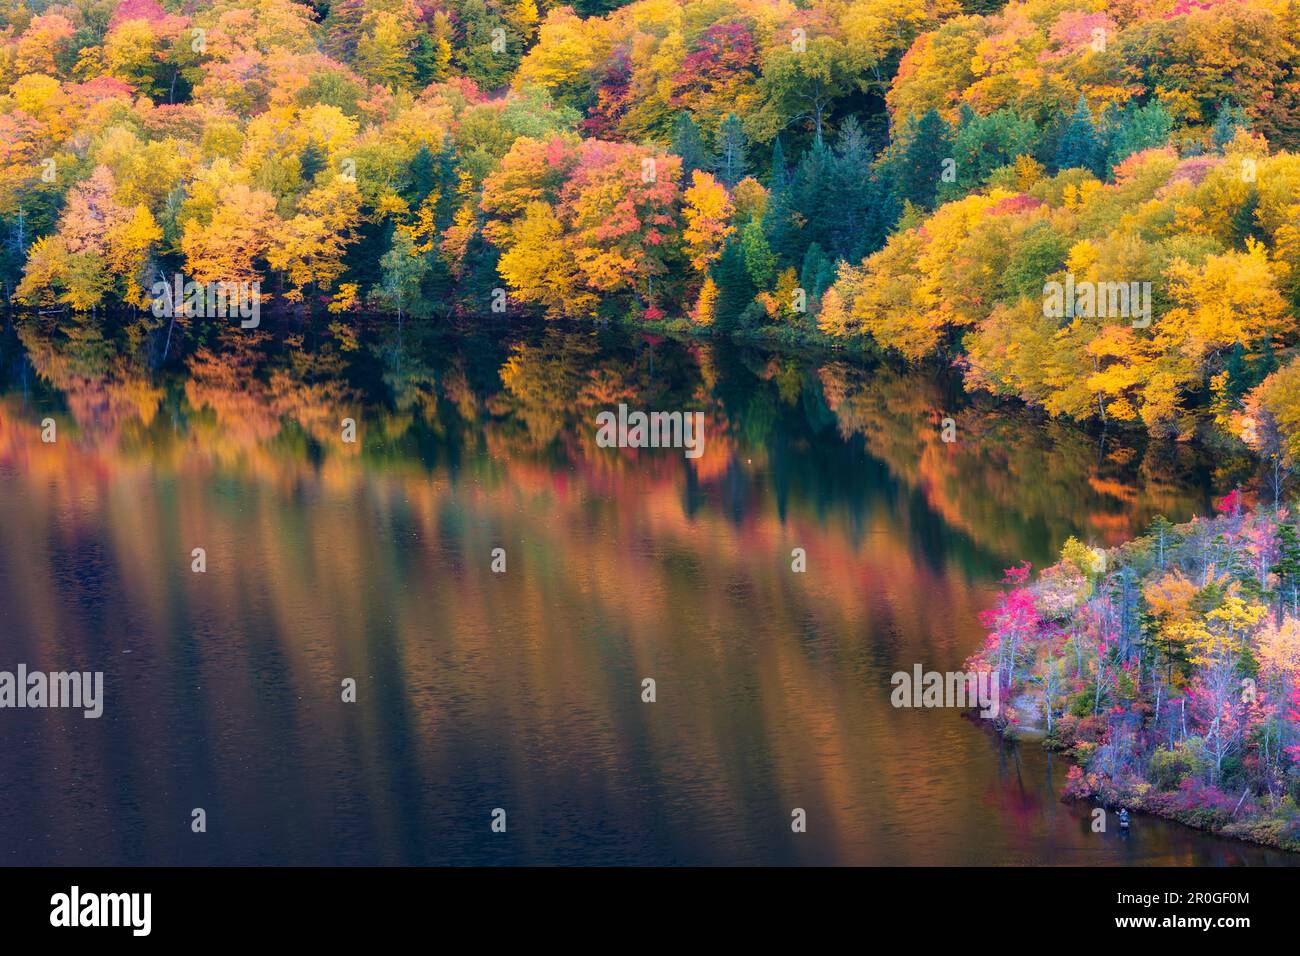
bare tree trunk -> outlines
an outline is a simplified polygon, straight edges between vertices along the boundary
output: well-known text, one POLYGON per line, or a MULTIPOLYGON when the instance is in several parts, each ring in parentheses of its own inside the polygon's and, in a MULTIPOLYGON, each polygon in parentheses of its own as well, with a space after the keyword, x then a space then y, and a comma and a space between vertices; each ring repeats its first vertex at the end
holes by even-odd
POLYGON ((1249 786, 1247 786, 1233 811, 1232 816, 1236 815, 1249 792, 1249 786))
POLYGON ((1096 684, 1094 704, 1094 716, 1098 713, 1099 709, 1102 683, 1104 672, 1104 663, 1101 649, 1098 650, 1098 671, 1096 680, 1096 684))

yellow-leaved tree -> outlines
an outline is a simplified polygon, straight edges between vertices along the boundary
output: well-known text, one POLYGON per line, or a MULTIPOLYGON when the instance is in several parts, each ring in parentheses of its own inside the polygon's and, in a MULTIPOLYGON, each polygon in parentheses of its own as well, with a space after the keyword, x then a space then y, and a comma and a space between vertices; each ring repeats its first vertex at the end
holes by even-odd
POLYGON ((724 186, 709 173, 696 169, 692 174, 692 184, 683 193, 683 215, 685 222, 683 237, 692 266, 701 273, 706 273, 710 265, 720 257, 723 242, 736 230, 731 221, 734 211, 731 199, 724 186))

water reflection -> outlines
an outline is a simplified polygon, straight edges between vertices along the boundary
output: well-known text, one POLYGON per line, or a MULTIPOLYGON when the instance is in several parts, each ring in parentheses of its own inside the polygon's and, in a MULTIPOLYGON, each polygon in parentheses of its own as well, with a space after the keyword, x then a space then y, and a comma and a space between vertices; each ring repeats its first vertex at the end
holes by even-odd
POLYGON ((1163 512, 1175 521, 1207 508, 1214 475, 1189 446, 1130 446, 964 399, 945 377, 863 366, 849 360, 586 330, 483 331, 454 335, 415 328, 314 331, 289 324, 217 337, 158 369, 119 335, 27 321, 0 346, 0 666, 104 669, 108 701, 101 721, 48 712, 0 711, 0 860, 10 863, 757 863, 1262 862, 1280 858, 1147 820, 1128 844, 1089 833, 1084 810, 1055 800, 1064 771, 1032 747, 1006 753, 979 728, 946 712, 891 709, 888 675, 914 663, 955 669, 981 638, 976 618, 1007 564, 1050 557, 1069 534, 1114 543, 1163 512), (623 401, 635 408, 701 410, 706 417, 705 455, 596 447, 594 415, 623 401), (192 808, 207 810, 209 833, 189 833, 192 808), (790 833, 791 808, 807 809, 808 833, 790 833), (340 703, 340 680, 357 679, 359 702, 340 703), (494 807, 508 810, 508 834, 489 831, 494 807), (960 440, 941 442, 939 421, 953 416, 960 440), (794 547, 808 552, 808 573, 790 573, 794 547), (192 548, 206 548, 207 573, 190 572, 192 548), (642 678, 656 678, 658 702, 641 702, 642 678), (56 420, 58 442, 39 441, 43 418, 56 420), (358 422, 356 445, 338 440, 347 417, 358 422), (491 573, 490 553, 505 548, 508 572, 491 573))

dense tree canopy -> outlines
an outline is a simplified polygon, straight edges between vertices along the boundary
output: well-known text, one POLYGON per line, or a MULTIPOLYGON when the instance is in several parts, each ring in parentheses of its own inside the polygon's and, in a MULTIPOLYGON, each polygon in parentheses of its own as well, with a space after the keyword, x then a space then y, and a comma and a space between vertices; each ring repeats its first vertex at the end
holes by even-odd
MULTIPOLYGON (((1290 422, 1285 400, 1300 287, 1300 10, 1293 0, 1016 0, 1003 6, 929 0, 642 0, 561 5, 542 0, 79 0, 0 5, 0 278, 14 303, 50 310, 140 309, 139 334, 164 335, 148 308, 150 287, 162 276, 260 284, 265 300, 306 312, 371 308, 427 317, 438 307, 472 315, 500 307, 582 318, 593 315, 872 341, 911 360, 960 356, 968 385, 1023 399, 1055 415, 1138 423, 1158 435, 1186 434, 1193 408, 1211 407, 1218 421, 1290 422), (1076 288, 1120 295, 1139 315, 1074 306, 1076 288), (1051 314, 1048 289, 1070 287, 1069 309, 1051 314)), ((164 334, 179 345, 203 329, 185 322, 164 334)))

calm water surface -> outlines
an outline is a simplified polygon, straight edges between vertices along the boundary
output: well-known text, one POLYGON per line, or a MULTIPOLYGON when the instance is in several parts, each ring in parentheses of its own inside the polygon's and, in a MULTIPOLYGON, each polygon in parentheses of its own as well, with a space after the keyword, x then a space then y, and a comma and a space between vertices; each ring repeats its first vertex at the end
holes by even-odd
POLYGON ((356 342, 269 321, 266 334, 224 337, 163 364, 91 329, 9 328, 0 344, 0 669, 103 670, 107 701, 99 721, 62 711, 0 710, 0 864, 579 864, 1265 864, 1292 860, 1141 817, 1130 836, 1091 834, 1087 808, 1058 801, 1068 765, 1033 746, 1007 747, 953 712, 891 709, 889 675, 913 665, 955 670, 983 638, 977 619, 1007 565, 1050 560, 1068 535, 1115 544, 1159 514, 1186 520, 1232 479, 1232 462, 1205 462, 1193 448, 1125 444, 968 400, 944 377, 861 366, 848 359, 586 331, 366 332, 356 342), (594 415, 621 402, 647 410, 699 409, 706 414, 705 455, 597 448, 594 415), (793 807, 808 811, 808 833, 790 832, 793 807), (959 441, 941 442, 940 420, 955 417, 959 441), (808 573, 791 573, 791 549, 806 549, 808 573), (340 442, 340 421, 356 419, 358 443, 340 442), (507 810, 508 833, 490 832, 492 809, 507 810), (190 833, 193 808, 207 811, 208 833, 190 833), (358 702, 340 702, 343 679, 357 680, 358 702), (642 678, 657 681, 657 703, 641 702, 642 678), (506 550, 507 573, 491 573, 491 551, 506 550), (58 441, 39 441, 44 418, 56 420, 58 441), (206 549, 207 573, 190 571, 195 547, 206 549))

